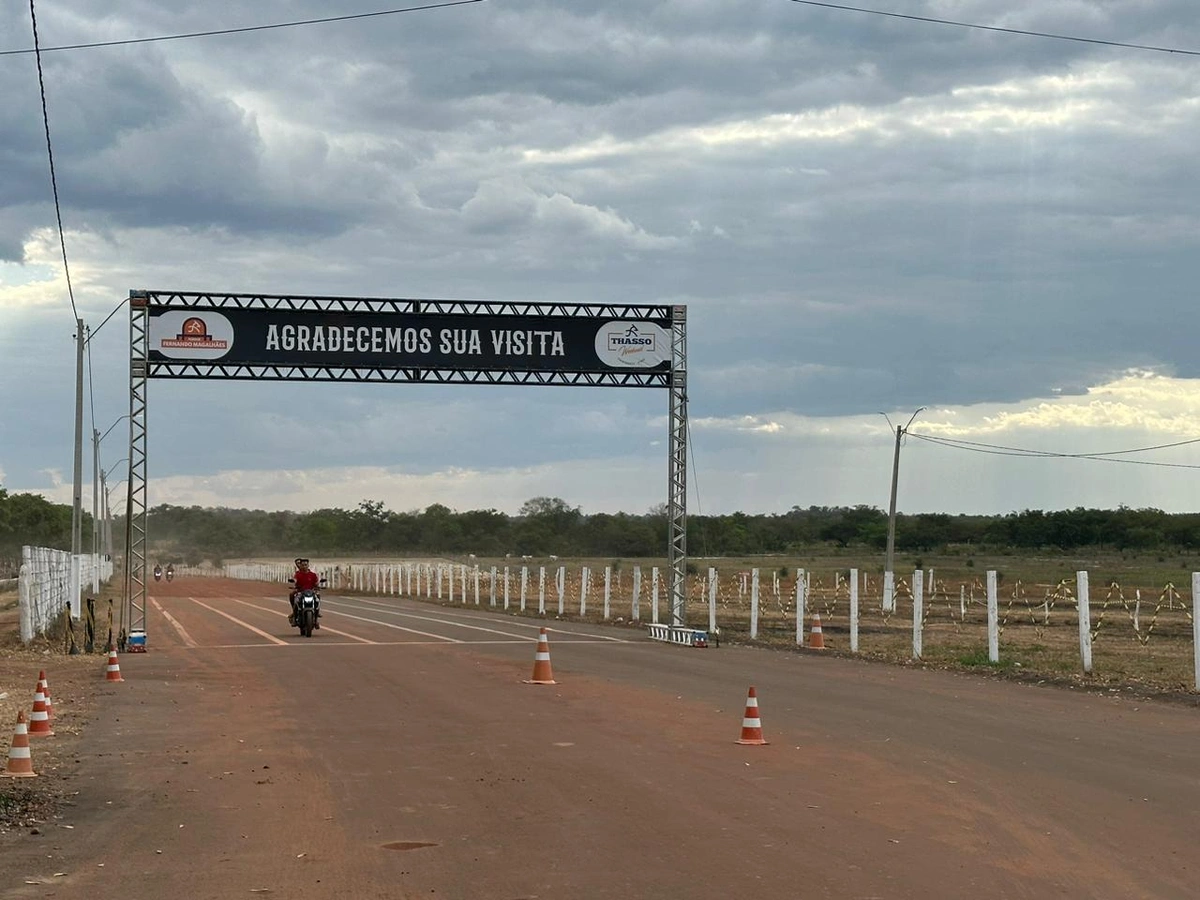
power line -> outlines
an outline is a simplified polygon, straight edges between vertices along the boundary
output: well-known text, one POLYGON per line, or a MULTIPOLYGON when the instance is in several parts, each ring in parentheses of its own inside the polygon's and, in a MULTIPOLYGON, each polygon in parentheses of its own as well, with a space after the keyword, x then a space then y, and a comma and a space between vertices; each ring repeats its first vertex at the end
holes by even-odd
POLYGON ((42 113, 53 195, 65 277, 72 310, 75 320, 79 319, 72 286, 65 242, 50 131, 40 47, 34 0, 30 0, 29 6, 31 17, 35 56, 37 67, 42 113))
MULTIPOLYGON (((1095 461, 1169 468, 1200 469, 1200 465, 1114 458, 1114 455, 1090 454, 1070 454, 1002 447, 941 438, 909 432, 912 437, 934 444, 954 449, 993 455, 1028 458, 1086 459, 1095 461)), ((1164 447, 1195 443, 1195 441, 1186 441, 1162 446, 1164 447)), ((1141 450, 1114 451, 1120 453, 1141 452, 1141 450)))
POLYGON ((1200 51, 1092 38, 1070 35, 979 24, 838 4, 813 0, 791 0, 791 2, 803 5, 927 23, 971 29, 1114 47, 1191 56, 1200 56, 1200 51))
MULTIPOLYGON (((150 37, 64 45, 45 48, 41 52, 49 52, 131 45, 253 32, 388 16, 474 4, 486 0, 451 0, 444 2, 412 7, 398 8, 362 13, 303 20, 296 20, 262 25, 163 35, 150 37)), ((0 56, 38 53, 35 39, 35 47, 0 51, 0 56)))
POLYGON ((1169 443, 1121 450, 1080 453, 1066 453, 1051 451, 1032 450, 988 443, 974 442, 961 439, 930 435, 913 434, 913 436, 949 444, 962 445, 1008 451, 1021 454, 1065 458, 1090 458, 1123 455, 1160 450, 1200 443, 1200 438, 1183 440, 1169 443))

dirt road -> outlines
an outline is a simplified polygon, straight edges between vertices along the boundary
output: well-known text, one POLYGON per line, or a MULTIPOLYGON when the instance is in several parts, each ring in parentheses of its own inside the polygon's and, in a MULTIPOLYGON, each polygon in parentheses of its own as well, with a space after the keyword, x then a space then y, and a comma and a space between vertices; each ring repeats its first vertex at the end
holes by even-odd
POLYGON ((1200 728, 1197 711, 1161 704, 827 658, 738 648, 692 650, 656 644, 634 630, 550 622, 555 686, 528 686, 538 622, 480 610, 326 595, 324 627, 308 641, 286 626, 278 587, 196 579, 156 585, 149 613, 151 653, 121 657, 125 684, 104 686, 77 752, 74 804, 54 827, 0 841, 0 896, 116 898, 340 897, 517 900, 524 898, 1078 898, 1194 898, 1200 854, 1191 835, 1200 792, 1194 761, 1200 728), (737 746, 747 689, 756 685, 768 747, 737 746))

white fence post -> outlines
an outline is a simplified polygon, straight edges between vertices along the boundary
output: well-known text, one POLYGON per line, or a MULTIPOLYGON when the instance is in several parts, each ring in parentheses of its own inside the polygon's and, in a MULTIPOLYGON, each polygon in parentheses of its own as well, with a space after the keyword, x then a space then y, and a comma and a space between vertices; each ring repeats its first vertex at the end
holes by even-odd
POLYGON ((924 571, 918 569, 913 572, 912 592, 913 596, 912 652, 914 660, 922 658, 923 644, 924 571))
POLYGON ((716 567, 709 567, 708 574, 708 585, 709 631, 714 634, 717 632, 716 611, 717 593, 718 579, 716 567))
POLYGON ((490 607, 496 607, 497 570, 497 566, 492 566, 490 573, 490 607))
POLYGON ((808 586, 805 569, 798 567, 795 593, 796 615, 796 642, 798 646, 803 646, 804 638, 804 628, 807 591, 808 586))
POLYGON ((652 567, 651 572, 652 615, 652 624, 659 624, 660 619, 659 606, 659 567, 652 567))
POLYGON ((510 603, 509 588, 510 576, 509 567, 505 566, 503 570, 503 607, 505 610, 509 609, 510 603))
POLYGON ((556 586, 558 606, 558 616, 564 615, 565 605, 566 583, 566 566, 559 566, 556 575, 556 586))
POLYGON ((640 621, 641 567, 636 565, 633 570, 632 580, 631 615, 631 621, 640 621))
POLYGON ((1092 674, 1092 647, 1090 623, 1090 606, 1088 576, 1088 571, 1077 571, 1077 601, 1079 624, 1079 634, 1081 658, 1084 674, 1092 674))
POLYGON ((474 602, 476 606, 480 606, 480 582, 481 574, 479 564, 474 564, 473 569, 474 595, 474 602))
POLYGON ((755 567, 752 571, 751 600, 750 623, 750 637, 752 641, 757 638, 758 630, 759 608, 759 570, 755 567))
POLYGON ((610 617, 611 607, 611 577, 612 573, 611 566, 606 566, 604 570, 604 594, 603 619, 607 621, 610 617))
POLYGON ((850 595, 849 599, 850 609, 850 646, 851 652, 856 653, 859 649, 859 570, 853 567, 850 571, 850 595))
POLYGON ((580 617, 586 615, 586 606, 589 583, 589 568, 585 566, 581 568, 581 578, 579 599, 580 601, 580 617))
POLYGON ((528 578, 528 566, 522 566, 520 588, 520 609, 523 613, 526 609, 526 602, 528 578))
POLYGON ((1194 657, 1194 682, 1197 688, 1200 689, 1200 573, 1193 572, 1192 577, 1192 614, 1194 657))
POLYGON ((895 581, 893 572, 885 572, 884 577, 882 606, 883 612, 895 612, 895 581))
POLYGON ((539 566, 539 583, 538 592, 539 596, 538 609, 539 615, 545 615, 545 598, 546 576, 546 570, 544 566, 539 566))
POLYGON ((997 574, 996 570, 988 570, 986 574, 988 656, 990 663, 999 663, 999 636, 997 574))

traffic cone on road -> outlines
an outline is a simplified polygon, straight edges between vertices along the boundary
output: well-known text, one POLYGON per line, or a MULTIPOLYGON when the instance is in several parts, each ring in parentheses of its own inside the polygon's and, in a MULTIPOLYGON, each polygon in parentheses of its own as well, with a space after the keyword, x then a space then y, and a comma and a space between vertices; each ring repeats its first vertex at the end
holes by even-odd
POLYGON ((548 642, 548 630, 544 627, 540 629, 532 678, 524 682, 530 684, 556 684, 552 672, 548 642))
POLYGON ((55 714, 49 687, 44 670, 39 672, 39 681, 38 686, 40 687, 45 698, 45 702, 50 722, 53 723, 55 719, 55 714))
POLYGON ((121 674, 117 654, 115 647, 110 645, 108 658, 106 668, 105 680, 109 682, 123 682, 124 680, 121 674))
POLYGON ((763 737, 761 722, 759 715, 757 696, 755 686, 750 686, 745 709, 740 738, 736 743, 746 745, 764 745, 768 743, 763 737))
POLYGON ((826 649, 824 641, 820 617, 818 613, 814 613, 812 626, 810 632, 810 639, 809 648, 821 650, 826 649))
POLYGON ((53 736, 54 732, 51 726, 44 696, 39 685, 35 690, 33 705, 28 724, 27 733, 31 736, 53 736))
POLYGON ((16 727, 8 754, 6 768, 0 773, 1 777, 36 777, 32 766, 26 719, 23 710, 18 712, 16 727))

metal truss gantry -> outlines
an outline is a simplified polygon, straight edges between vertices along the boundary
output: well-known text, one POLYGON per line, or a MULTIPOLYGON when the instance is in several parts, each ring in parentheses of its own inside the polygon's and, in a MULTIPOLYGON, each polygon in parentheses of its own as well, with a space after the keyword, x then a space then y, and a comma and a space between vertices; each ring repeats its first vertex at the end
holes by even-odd
POLYGON ((669 467, 668 481, 669 565, 671 573, 671 607, 672 625, 686 625, 687 577, 687 438, 688 429, 687 408, 687 374, 686 305, 672 307, 672 362, 669 391, 669 436, 668 445, 669 467))
POLYGON ((147 472, 147 385, 149 373, 149 320, 147 299, 130 293, 130 424, 129 469, 126 508, 126 523, 125 583, 122 639, 134 631, 146 631, 147 472))
POLYGON ((471 384, 667 388, 669 393, 668 452, 668 553, 672 625, 685 625, 687 593, 687 307, 682 305, 576 304, 555 303, 368 298, 132 290, 130 296, 130 456, 126 516, 125 622, 129 631, 146 631, 148 509, 147 504, 147 387, 149 378, 238 380, 471 384), (318 364, 260 364, 150 360, 149 333, 150 309, 264 309, 303 312, 572 317, 625 320, 670 320, 671 370, 649 372, 595 371, 521 371, 494 369, 337 366, 318 364))

